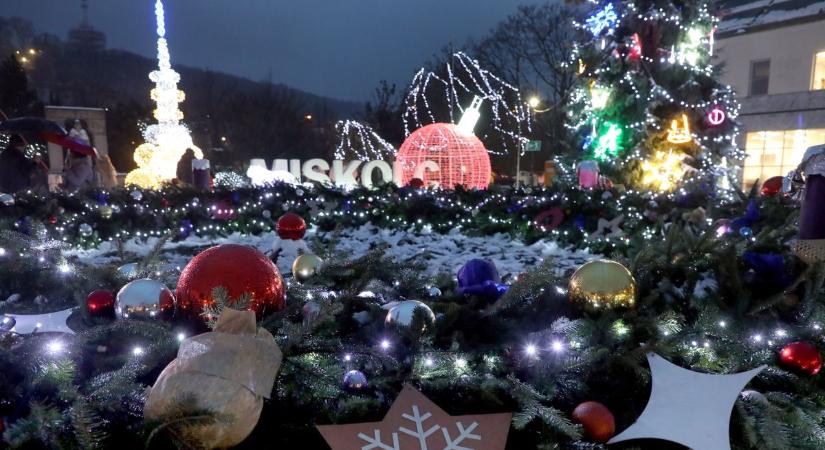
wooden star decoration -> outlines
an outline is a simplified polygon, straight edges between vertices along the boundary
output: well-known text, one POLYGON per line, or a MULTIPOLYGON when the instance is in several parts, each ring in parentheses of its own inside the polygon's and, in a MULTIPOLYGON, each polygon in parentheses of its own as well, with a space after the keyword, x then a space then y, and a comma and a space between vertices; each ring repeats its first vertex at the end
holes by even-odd
POLYGON ((402 391, 390 408, 383 421, 343 425, 320 425, 316 427, 333 450, 503 450, 505 446, 512 414, 508 413, 475 415, 451 416, 410 385, 405 385, 402 391))
POLYGON ((762 366, 742 373, 721 375, 701 373, 688 370, 671 363, 658 355, 649 352, 647 356, 651 371, 652 387, 648 403, 636 422, 608 442, 610 444, 635 439, 660 439, 678 443, 696 450, 730 450, 729 426, 731 413, 737 398, 744 386, 766 366, 762 366))

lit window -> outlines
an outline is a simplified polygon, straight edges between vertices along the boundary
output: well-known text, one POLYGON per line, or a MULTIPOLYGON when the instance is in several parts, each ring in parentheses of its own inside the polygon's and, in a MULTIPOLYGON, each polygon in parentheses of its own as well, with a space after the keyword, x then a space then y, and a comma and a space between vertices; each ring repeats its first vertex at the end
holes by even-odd
POLYGON ((749 95, 764 95, 768 94, 769 81, 770 75, 770 60, 766 60, 762 61, 751 61, 750 86, 749 95))
POLYGON ((815 55, 813 75, 812 84, 812 90, 818 90, 825 89, 825 51, 821 51, 815 55))
POLYGON ((748 188, 758 181, 763 182, 771 177, 785 175, 798 166, 806 149, 811 146, 825 143, 825 129, 808 129, 806 130, 789 130, 749 132, 746 136, 745 148, 747 155, 744 166, 743 175, 743 185, 748 188))

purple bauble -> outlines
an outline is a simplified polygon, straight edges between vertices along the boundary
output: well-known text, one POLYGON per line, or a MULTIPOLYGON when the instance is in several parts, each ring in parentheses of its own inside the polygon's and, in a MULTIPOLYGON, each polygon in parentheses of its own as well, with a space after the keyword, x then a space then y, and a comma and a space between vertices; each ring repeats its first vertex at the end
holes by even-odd
POLYGON ((480 259, 472 259, 463 265, 459 270, 457 275, 458 281, 458 292, 462 294, 479 296, 488 300, 496 300, 507 291, 507 286, 501 283, 501 278, 494 263, 488 260, 480 259))

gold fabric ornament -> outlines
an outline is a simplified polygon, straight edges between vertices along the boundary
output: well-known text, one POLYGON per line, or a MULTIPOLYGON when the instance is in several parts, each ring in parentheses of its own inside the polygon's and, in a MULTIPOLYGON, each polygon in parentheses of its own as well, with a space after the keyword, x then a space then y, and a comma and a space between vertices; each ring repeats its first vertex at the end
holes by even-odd
POLYGON ((636 287, 635 281, 629 270, 620 263, 610 260, 594 260, 584 264, 577 269, 569 280, 569 293, 571 301, 578 303, 583 303, 594 309, 612 309, 618 307, 633 307, 635 303, 636 287))
POLYGON ((220 316, 214 331, 191 337, 182 342, 176 359, 167 365, 150 391, 144 410, 144 417, 149 420, 163 421, 173 419, 170 415, 179 412, 181 402, 194 401, 192 407, 217 414, 218 420, 205 424, 187 426, 184 435, 196 441, 190 443, 199 448, 211 449, 232 447, 242 442, 254 429, 260 417, 264 398, 269 398, 282 360, 282 354, 271 334, 264 329, 257 329, 254 312, 227 309, 220 316))
POLYGON ((314 254, 308 253, 298 256, 293 263, 292 270, 293 276, 295 280, 302 283, 313 277, 320 269, 323 263, 321 258, 314 254))

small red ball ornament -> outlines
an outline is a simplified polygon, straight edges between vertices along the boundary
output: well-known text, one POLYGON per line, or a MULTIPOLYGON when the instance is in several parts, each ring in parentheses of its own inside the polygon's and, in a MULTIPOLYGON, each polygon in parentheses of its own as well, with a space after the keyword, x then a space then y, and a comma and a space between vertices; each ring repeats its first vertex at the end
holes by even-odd
POLYGON ((178 302, 178 314, 183 317, 198 319, 205 305, 213 304, 212 292, 215 287, 224 287, 227 291, 229 298, 233 300, 246 293, 250 295, 249 309, 260 315, 284 309, 285 303, 285 290, 283 280, 276 266, 261 252, 251 247, 234 244, 222 244, 208 249, 195 256, 187 265, 182 272, 176 288, 176 294, 178 302))
POLYGON ((795 342, 786 345, 781 349, 779 357, 781 362, 785 367, 814 376, 820 371, 822 364, 822 357, 816 346, 808 342, 795 342))
POLYGON ((572 418, 575 423, 582 424, 587 437, 593 441, 603 443, 607 442, 615 433, 615 420, 613 415, 606 406, 598 402, 588 401, 580 404, 575 408, 572 414, 572 418))
POLYGON ((306 230, 306 223, 300 215, 292 212, 288 212, 280 217, 276 224, 276 232, 281 239, 288 240, 300 240, 305 236, 306 230))
POLYGON ((95 290, 88 295, 86 301, 87 312, 94 317, 114 316, 115 296, 111 291, 105 290, 95 290))
POLYGON ((767 196, 773 196, 781 192, 784 177, 780 176, 776 176, 769 178, 762 184, 761 191, 762 195, 767 196))
POLYGON ((418 178, 413 178, 409 181, 408 186, 412 188, 417 189, 424 187, 424 182, 422 179, 418 178))

